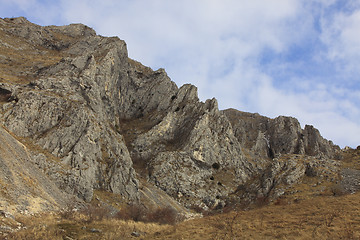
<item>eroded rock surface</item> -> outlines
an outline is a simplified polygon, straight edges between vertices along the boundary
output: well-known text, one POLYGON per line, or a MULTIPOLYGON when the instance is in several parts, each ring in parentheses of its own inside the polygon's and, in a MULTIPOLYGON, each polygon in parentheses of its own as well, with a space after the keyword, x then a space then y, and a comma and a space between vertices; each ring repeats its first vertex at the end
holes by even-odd
POLYGON ((274 119, 269 118, 255 114, 243 112, 233 109, 228 109, 223 111, 230 121, 233 127, 235 135, 238 139, 242 146, 248 149, 255 154, 261 157, 266 157, 273 158, 279 154, 300 154, 312 156, 322 156, 327 158, 336 159, 340 159, 340 148, 322 137, 317 129, 310 125, 306 125, 303 130, 296 118, 280 116, 274 119))
MULTIPOLYGON (((57 210, 66 206, 71 198, 71 195, 61 191, 59 187, 52 181, 48 177, 44 172, 39 169, 39 165, 49 167, 56 164, 54 160, 45 161, 39 156, 33 156, 27 147, 25 146, 15 138, 5 129, 0 124, 0 184, 1 188, 0 193, 0 211, 13 212, 25 212, 23 211, 39 212, 45 210, 57 210)), ((54 176, 60 172, 66 169, 61 167, 58 161, 55 167, 51 168, 54 172, 54 176)), ((76 181, 76 176, 73 176, 74 181, 76 181)))
MULTIPOLYGON (((281 182, 288 186, 298 182, 307 174, 320 175, 318 165, 325 166, 332 173, 337 171, 337 165, 328 159, 338 158, 339 148, 321 137, 320 132, 311 126, 302 129, 296 119, 288 117, 268 118, 258 115, 231 110, 219 111, 216 99, 199 102, 196 86, 187 84, 178 88, 162 68, 156 71, 128 58, 125 42, 116 37, 109 38, 96 35, 95 31, 81 24, 74 24, 67 26, 39 26, 22 18, 0 19, 1 52, 0 63, 0 120, 6 129, 26 145, 31 153, 30 157, 37 166, 58 188, 90 202, 95 188, 119 194, 130 202, 139 201, 142 196, 151 202, 150 196, 154 194, 166 194, 187 207, 200 207, 204 209, 214 209, 224 207, 230 195, 237 194, 237 201, 252 199, 256 196, 281 196, 281 182), (57 159, 63 168, 47 162, 52 158, 57 159), (301 161, 290 154, 305 156, 301 161), (147 186, 141 190, 140 177, 147 186), (151 190, 150 185, 157 187, 159 191, 151 190), (251 195, 239 194, 243 190, 251 195)), ((161 197, 157 196, 153 203, 160 202, 161 197)))

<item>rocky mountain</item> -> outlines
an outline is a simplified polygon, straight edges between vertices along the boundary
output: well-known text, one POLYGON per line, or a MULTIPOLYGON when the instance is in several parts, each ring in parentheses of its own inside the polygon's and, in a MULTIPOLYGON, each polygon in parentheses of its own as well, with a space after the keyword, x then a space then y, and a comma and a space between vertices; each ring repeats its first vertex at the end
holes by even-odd
POLYGON ((280 116, 274 119, 269 118, 255 114, 243 112, 232 109, 228 109, 223 111, 231 123, 235 134, 242 146, 261 157, 265 157, 274 158, 275 155, 280 154, 299 154, 313 156, 322 156, 327 158, 336 159, 340 159, 340 148, 322 137, 317 129, 310 125, 306 125, 303 130, 296 118, 280 116))
POLYGON ((301 129, 299 122, 291 117, 266 118, 257 114, 246 113, 231 109, 219 111, 216 98, 202 102, 198 99, 196 87, 189 84, 179 87, 171 80, 163 69, 155 71, 128 57, 126 43, 118 38, 99 36, 90 28, 81 24, 73 24, 66 26, 41 26, 31 23, 24 18, 0 18, 0 134, 1 142, 0 162, 1 166, 0 180, 3 187, 0 195, 1 207, 18 211, 24 208, 30 211, 34 205, 31 201, 10 201, 20 194, 37 199, 40 210, 64 207, 70 195, 77 201, 91 202, 95 190, 101 190, 119 195, 125 202, 140 202, 147 205, 169 205, 181 211, 191 208, 214 209, 222 208, 231 202, 252 202, 261 197, 274 199, 284 194, 293 184, 301 182, 304 176, 317 176, 329 182, 338 180, 340 148, 331 142, 322 138, 318 130, 311 126, 301 129), (21 185, 18 192, 5 187, 21 185), (21 181, 16 180, 21 174, 21 181))

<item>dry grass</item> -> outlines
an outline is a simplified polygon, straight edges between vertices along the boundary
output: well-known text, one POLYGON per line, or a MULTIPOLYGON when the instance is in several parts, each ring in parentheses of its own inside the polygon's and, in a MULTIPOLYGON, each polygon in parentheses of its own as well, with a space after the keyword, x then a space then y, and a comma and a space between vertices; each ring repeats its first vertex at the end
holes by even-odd
POLYGON ((26 227, 19 231, 7 235, 7 239, 20 239, 43 240, 50 239, 52 240, 63 239, 133 239, 132 233, 136 232, 143 236, 150 235, 168 228, 168 225, 161 225, 153 223, 136 222, 131 220, 124 220, 113 218, 109 218, 104 215, 101 208, 92 207, 83 211, 75 212, 65 212, 58 214, 44 214, 32 216, 20 216, 16 220, 26 227))
POLYGON ((143 76, 147 77, 152 74, 153 74, 153 70, 149 67, 145 66, 139 62, 130 58, 128 58, 128 61, 131 66, 134 67, 137 72, 139 76, 139 77, 143 77, 143 76))
POLYGON ((88 214, 76 212, 70 215, 46 214, 29 217, 21 217, 16 220, 28 227, 10 235, 7 239, 133 239, 132 232, 140 233, 140 239, 360 239, 360 193, 337 197, 323 196, 290 204, 283 204, 266 206, 261 208, 247 211, 234 211, 229 213, 190 220, 174 225, 163 225, 152 223, 137 222, 130 220, 121 220, 114 218, 94 218, 91 222, 88 214))
MULTIPOLYGON (((0 82, 5 82, 21 84, 27 84, 36 78, 37 71, 41 68, 47 67, 57 63, 65 56, 63 52, 50 49, 42 46, 36 45, 23 38, 9 34, 7 30, 13 27, 12 25, 2 24, 0 31, 0 82)), ((55 39, 59 41, 70 42, 76 40, 62 34, 52 31, 50 31, 55 39)))
POLYGON ((350 168, 360 170, 360 147, 357 148, 359 149, 351 149, 347 150, 342 153, 343 158, 342 161, 342 167, 345 168, 350 168))
POLYGON ((226 214, 197 219, 181 223, 174 227, 170 227, 166 231, 148 237, 147 239, 360 239, 360 194, 355 194, 339 197, 320 197, 294 204, 288 205, 273 205, 254 210, 233 212, 226 214))
POLYGON ((119 194, 112 193, 104 190, 99 189, 95 189, 94 192, 94 196, 91 203, 97 205, 103 203, 107 204, 111 206, 116 209, 120 210, 121 208, 126 206, 126 202, 123 197, 119 194))
POLYGON ((35 78, 36 69, 34 69, 34 66, 37 66, 37 70, 42 67, 46 67, 54 64, 60 61, 63 56, 59 52, 52 50, 45 49, 40 47, 36 48, 27 43, 25 40, 12 36, 8 35, 2 31, 0 31, 0 38, 3 44, 0 44, 0 50, 1 54, 0 63, 0 81, 5 82, 17 83, 24 84, 28 83, 35 78))

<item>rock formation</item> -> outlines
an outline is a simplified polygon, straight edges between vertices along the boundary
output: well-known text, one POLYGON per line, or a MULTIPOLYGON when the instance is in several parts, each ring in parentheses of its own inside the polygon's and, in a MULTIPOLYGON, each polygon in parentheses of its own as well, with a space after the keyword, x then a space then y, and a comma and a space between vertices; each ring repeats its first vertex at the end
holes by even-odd
POLYGON ((321 156, 333 159, 339 159, 340 148, 322 137, 317 129, 310 125, 306 125, 303 130, 296 118, 280 116, 274 119, 269 118, 255 114, 243 112, 233 109, 228 109, 223 111, 232 124, 235 135, 243 147, 261 157, 265 157, 274 158, 275 155, 282 154, 300 154, 312 156, 321 156))
MULTIPOLYGON (((271 119, 258 115, 231 110, 219 111, 216 99, 199 102, 196 87, 188 84, 179 88, 172 82, 163 69, 155 71, 129 58, 125 42, 116 37, 109 38, 96 35, 95 31, 81 24, 74 24, 67 26, 38 26, 22 18, 0 19, 0 111, 0 122, 10 133, 27 147, 31 161, 39 161, 38 168, 56 187, 87 201, 91 201, 94 189, 100 189, 119 194, 129 202, 142 201, 143 195, 142 186, 151 184, 158 188, 157 194, 167 194, 185 207, 200 207, 204 209, 222 208, 230 196, 245 187, 256 195, 268 195, 277 183, 283 181, 291 185, 310 172, 316 172, 312 166, 323 163, 334 172, 337 166, 326 159, 337 158, 339 148, 323 138, 315 128, 307 125, 303 131, 296 119, 287 117, 271 119), (271 161, 280 154, 299 154, 307 157, 300 165, 293 157, 271 161), (258 183, 255 188, 248 182, 256 176, 258 183), (58 168, 48 162, 55 158, 59 163, 58 168)), ((239 201, 247 196, 238 194, 239 201)))

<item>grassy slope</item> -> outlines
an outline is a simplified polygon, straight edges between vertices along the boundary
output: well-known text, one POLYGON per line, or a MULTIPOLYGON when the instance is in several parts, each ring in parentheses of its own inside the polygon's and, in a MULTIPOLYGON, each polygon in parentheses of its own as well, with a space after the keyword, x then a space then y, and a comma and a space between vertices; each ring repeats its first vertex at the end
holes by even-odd
POLYGON ((28 229, 23 229, 12 235, 8 239, 130 239, 135 238, 130 234, 135 231, 141 234, 141 239, 312 239, 360 239, 360 193, 338 197, 324 196, 287 205, 272 205, 248 211, 238 211, 186 221, 176 225, 162 225, 151 223, 145 223, 112 219, 95 220, 90 223, 88 217, 79 215, 70 218, 63 215, 55 215, 49 214, 30 217, 21 217, 16 219, 26 225, 28 229), (100 231, 92 232, 94 228, 100 231))
POLYGON ((0 40, 1 38, 0 50, 1 54, 0 59, 0 82, 5 82, 25 84, 29 83, 34 77, 33 75, 36 70, 33 66, 45 67, 56 63, 60 61, 62 57, 57 51, 45 49, 39 46, 32 46, 22 39, 18 37, 12 36, 0 30, 0 40))
POLYGON ((356 239, 360 239, 360 194, 338 197, 320 197, 295 204, 287 205, 276 205, 268 206, 254 210, 246 211, 232 212, 227 214, 214 216, 182 223, 177 226, 162 233, 157 236, 153 235, 147 239, 254 239, 356 239))

